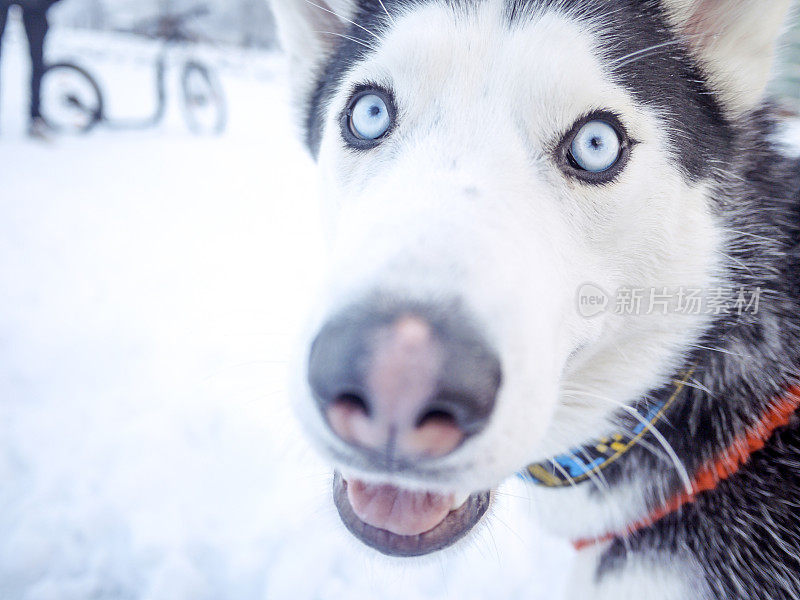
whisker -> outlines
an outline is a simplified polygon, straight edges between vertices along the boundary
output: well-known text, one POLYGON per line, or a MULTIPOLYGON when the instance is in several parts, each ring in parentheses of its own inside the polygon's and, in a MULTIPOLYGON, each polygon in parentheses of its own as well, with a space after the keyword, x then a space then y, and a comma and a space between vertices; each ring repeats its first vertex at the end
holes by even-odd
POLYGON ((363 40, 336 32, 326 31, 317 31, 319 34, 336 36, 350 41, 358 44, 368 49, 372 50, 374 46, 372 46, 363 40))
POLYGON ((347 22, 361 29, 374 37, 378 40, 381 38, 376 34, 363 26, 343 16, 338 14, 334 11, 324 7, 309 0, 303 0, 313 6, 319 9, 329 13, 335 16, 339 19, 343 21, 347 22))
POLYGON ((574 393, 582 394, 617 406, 630 414, 646 427, 653 435, 670 457, 673 465, 685 488, 688 493, 693 493, 693 488, 691 479, 685 466, 678 456, 675 450, 664 436, 658 429, 655 424, 648 422, 644 418, 638 411, 624 403, 610 398, 587 392, 583 392, 575 389, 574 393))
POLYGON ((569 474, 558 462, 551 458, 547 460, 554 466, 554 467, 567 481, 571 486, 577 488, 577 483, 569 474))
POLYGON ((752 275, 753 273, 752 269, 745 263, 738 259, 728 254, 718 250, 716 250, 717 253, 731 261, 735 263, 742 268, 752 275))
MULTIPOLYGON (((611 489, 602 471, 596 471, 590 470, 586 472, 588 478, 608 501, 609 508, 616 511, 620 516, 624 516, 622 510, 613 501, 610 491, 611 489)), ((623 535, 622 540, 626 549, 626 553, 630 553, 631 549, 627 537, 623 535)), ((580 451, 584 458, 589 459, 589 457, 581 447, 580 451)), ((571 452, 567 455, 574 459, 578 458, 571 452)))
POLYGON ((726 349, 714 347, 710 347, 697 344, 689 344, 688 347, 705 350, 712 351, 739 357, 744 358, 752 358, 752 356, 734 352, 726 349))
POLYGON ((636 51, 610 62, 613 71, 639 60, 641 60, 661 49, 666 47, 678 45, 682 43, 680 40, 673 40, 653 45, 636 51))
MULTIPOLYGON (((492 517, 493 521, 497 521, 502 525, 520 542, 524 544, 526 541, 515 528, 513 528, 507 523, 499 516, 497 514, 493 514, 492 517)), ((496 551, 498 550, 496 546, 496 551)))
POLYGON ((379 3, 384 12, 387 16, 392 24, 393 24, 394 26, 395 22, 393 18, 388 11, 385 5, 384 4, 383 0, 378 0, 379 3))
POLYGON ((693 379, 690 381, 688 380, 684 382, 684 386, 685 385, 692 388, 697 389, 713 397, 716 395, 705 386, 700 383, 697 380, 693 379))
MULTIPOLYGON (((733 229, 727 228, 727 230, 738 235, 750 237, 764 241, 771 242, 769 243, 774 243, 780 240, 774 240, 776 239, 765 237, 767 236, 762 236, 748 232, 741 231, 733 229)), ((785 245, 790 245, 785 242, 780 242, 785 245)))

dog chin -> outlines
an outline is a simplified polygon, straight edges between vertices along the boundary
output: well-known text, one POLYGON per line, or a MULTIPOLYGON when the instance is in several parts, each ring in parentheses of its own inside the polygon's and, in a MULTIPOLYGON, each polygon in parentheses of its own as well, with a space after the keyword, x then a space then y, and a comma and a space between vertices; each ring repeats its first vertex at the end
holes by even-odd
POLYGON ((358 479, 344 476, 338 471, 334 473, 333 490, 334 503, 345 526, 355 537, 368 546, 386 555, 398 557, 412 557, 425 555, 448 548, 469 534, 485 515, 491 502, 493 492, 485 491, 469 494, 461 494, 405 489, 392 484, 369 483, 358 479))

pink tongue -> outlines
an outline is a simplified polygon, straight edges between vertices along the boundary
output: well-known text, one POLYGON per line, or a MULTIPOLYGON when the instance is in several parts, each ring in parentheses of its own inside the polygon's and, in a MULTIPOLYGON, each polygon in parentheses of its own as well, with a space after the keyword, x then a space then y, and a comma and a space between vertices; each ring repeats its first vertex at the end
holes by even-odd
POLYGON ((374 527, 386 530, 398 535, 417 535, 433 529, 445 519, 450 511, 454 498, 453 494, 444 495, 427 492, 416 492, 403 490, 390 485, 372 485, 356 480, 347 482, 347 495, 355 514, 364 522, 374 527))

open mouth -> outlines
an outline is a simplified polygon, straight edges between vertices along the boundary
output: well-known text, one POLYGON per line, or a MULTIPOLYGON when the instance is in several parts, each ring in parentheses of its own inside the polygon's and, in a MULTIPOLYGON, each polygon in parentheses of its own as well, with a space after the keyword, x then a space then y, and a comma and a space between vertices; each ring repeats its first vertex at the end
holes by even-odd
POLYGON ((334 501, 341 518, 348 530, 362 542, 386 555, 402 557, 420 556, 444 549, 461 539, 479 522, 489 507, 491 495, 488 491, 460 497, 450 494, 406 490, 387 484, 380 485, 368 484, 355 479, 348 481, 337 471, 334 476, 333 489, 334 501))

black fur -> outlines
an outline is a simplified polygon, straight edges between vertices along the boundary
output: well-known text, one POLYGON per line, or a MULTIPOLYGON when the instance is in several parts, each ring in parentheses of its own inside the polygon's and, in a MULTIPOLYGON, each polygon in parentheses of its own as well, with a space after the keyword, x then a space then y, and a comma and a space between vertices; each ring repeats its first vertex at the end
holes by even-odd
MULTIPOLYGON (((727 119, 701 68, 695 63, 678 35, 668 27, 659 2, 652 0, 509 0, 507 15, 509 28, 534 15, 537 9, 561 5, 595 26, 609 60, 620 62, 614 76, 640 102, 656 109, 670 127, 672 148, 688 181, 713 181, 714 211, 730 235, 727 247, 730 288, 763 289, 759 314, 721 315, 706 333, 700 348, 690 352, 682 370, 694 365, 695 373, 660 429, 690 472, 695 472, 755 424, 775 397, 797 382, 800 371, 800 164, 783 156, 770 140, 775 132, 774 108, 767 106, 734 122, 727 119)), ((700 563, 712 596, 732 600, 787 600, 800 598, 800 420, 779 431, 738 473, 690 505, 625 540, 615 540, 602 559, 596 576, 601 579, 624 567, 632 556, 690 554, 700 563)), ((646 479, 645 492, 653 509, 683 486, 674 467, 647 448, 659 445, 652 438, 603 471, 609 485, 646 479)), ((318 82, 310 102, 307 123, 307 144, 316 155, 322 133, 321 108, 337 87, 345 70, 371 50, 353 41, 341 40, 318 82)), ((360 0, 356 22, 379 35, 388 24, 378 0, 360 0)), ((389 11, 422 0, 383 0, 389 11)), ((346 34, 369 44, 368 34, 354 26, 346 34)), ((673 391, 671 385, 651 392, 644 402, 673 391)))
MULTIPOLYGON (((691 474, 752 428, 774 400, 797 382, 800 371, 800 162, 783 157, 769 141, 775 134, 769 106, 743 120, 731 143, 738 158, 729 164, 729 173, 717 176, 717 213, 734 236, 726 250, 732 257, 730 275, 732 287, 762 288, 763 293, 758 315, 722 316, 708 331, 700 345, 714 350, 696 350, 687 358, 686 367, 696 364, 697 369, 681 399, 666 417, 670 425, 660 429, 691 474)), ((703 564, 709 585, 716 598, 751 600, 787 600, 800 598, 800 420, 796 419, 772 438, 737 474, 687 507, 626 540, 617 540, 605 555, 597 576, 602 577, 625 563, 628 552, 689 551, 703 564)), ((633 449, 629 457, 603 472, 611 486, 623 479, 641 479, 643 473, 650 473, 649 505, 655 507, 682 487, 676 473, 666 462, 641 447, 633 449)), ((669 392, 667 388, 652 393, 656 397, 669 392)))

